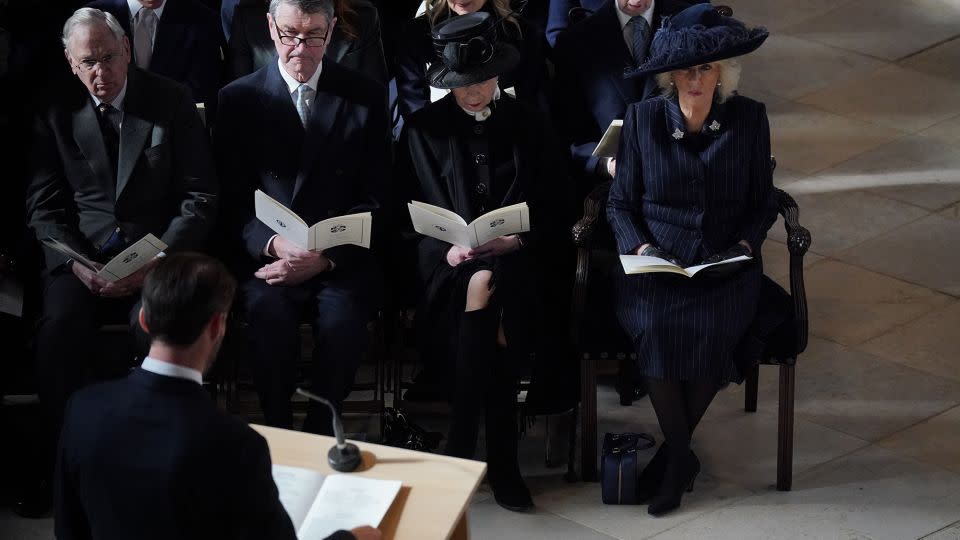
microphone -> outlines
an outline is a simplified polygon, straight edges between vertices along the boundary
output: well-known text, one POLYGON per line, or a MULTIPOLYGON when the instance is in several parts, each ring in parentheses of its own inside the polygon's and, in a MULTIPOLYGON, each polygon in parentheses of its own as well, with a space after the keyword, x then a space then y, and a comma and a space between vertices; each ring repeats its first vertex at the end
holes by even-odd
POLYGON ((341 472, 352 472, 361 464, 361 455, 359 449, 355 444, 347 442, 344 437, 342 424, 339 416, 333 404, 328 400, 298 387, 295 392, 311 400, 322 403, 330 409, 333 417, 333 426, 336 439, 336 445, 330 448, 328 455, 328 463, 332 469, 341 472))

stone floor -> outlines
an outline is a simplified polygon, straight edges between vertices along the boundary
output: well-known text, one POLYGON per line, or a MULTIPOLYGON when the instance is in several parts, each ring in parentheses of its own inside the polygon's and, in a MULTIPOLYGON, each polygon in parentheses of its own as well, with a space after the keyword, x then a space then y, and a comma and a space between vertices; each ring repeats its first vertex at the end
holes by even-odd
MULTIPOLYGON (((598 484, 567 484, 559 470, 543 467, 544 423, 531 428, 520 449, 538 510, 525 516, 500 509, 483 487, 470 508, 471 530, 475 539, 548 538, 552 540, 621 538, 840 539, 960 539, 960 250, 956 249, 960 235, 960 0, 726 0, 743 20, 772 29, 768 42, 744 62, 742 93, 767 103, 774 151, 778 161, 777 184, 795 196, 801 207, 801 223, 810 229, 814 239, 806 270, 812 337, 798 368, 794 491, 775 491, 777 371, 762 369, 759 413, 742 413, 742 388, 733 388, 718 397, 694 438, 705 468, 693 492, 684 498, 682 509, 661 519, 648 517, 643 507, 602 506, 598 484)), ((600 431, 647 431, 659 435, 648 401, 621 408, 611 388, 600 387, 600 431)), ((52 537, 52 520, 26 521, 0 509, 0 538, 21 540, 52 537)), ((778 222, 764 248, 769 273, 782 282, 786 275, 784 234, 778 222)))

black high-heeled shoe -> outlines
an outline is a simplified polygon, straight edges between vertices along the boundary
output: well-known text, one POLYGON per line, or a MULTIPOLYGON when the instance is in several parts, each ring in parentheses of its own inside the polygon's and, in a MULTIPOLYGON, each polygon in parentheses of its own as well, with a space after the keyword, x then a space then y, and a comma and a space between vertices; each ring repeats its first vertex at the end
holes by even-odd
POLYGON ((657 496, 650 500, 648 507, 648 514, 655 516, 661 516, 679 507, 684 492, 692 492, 694 480, 701 470, 700 460, 691 451, 681 456, 668 455, 668 461, 661 488, 657 496))
POLYGON ((518 470, 498 470, 494 467, 492 471, 489 467, 487 477, 496 503, 506 509, 516 512, 530 512, 534 510, 534 504, 530 492, 518 470))
POLYGON ((666 441, 660 445, 655 454, 643 469, 637 481, 637 502, 644 503, 658 494, 666 471, 668 451, 666 441))

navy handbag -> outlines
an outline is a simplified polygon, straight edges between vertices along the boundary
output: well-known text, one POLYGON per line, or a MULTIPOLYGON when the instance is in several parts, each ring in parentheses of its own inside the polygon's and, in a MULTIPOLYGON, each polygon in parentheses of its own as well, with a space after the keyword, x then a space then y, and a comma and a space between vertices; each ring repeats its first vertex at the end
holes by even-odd
POLYGON ((600 477, 602 500, 603 504, 638 504, 638 479, 641 469, 638 462, 638 451, 648 449, 656 445, 653 437, 647 434, 629 433, 606 433, 602 444, 601 471, 600 477))

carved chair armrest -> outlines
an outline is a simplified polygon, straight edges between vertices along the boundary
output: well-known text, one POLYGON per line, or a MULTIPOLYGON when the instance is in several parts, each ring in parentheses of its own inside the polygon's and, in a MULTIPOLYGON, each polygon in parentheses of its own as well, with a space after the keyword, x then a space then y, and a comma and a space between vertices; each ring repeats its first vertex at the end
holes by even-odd
POLYGON ((807 346, 809 325, 807 303, 803 272, 803 258, 811 244, 811 236, 810 231, 799 224, 799 209, 795 200, 788 194, 782 190, 775 188, 778 210, 784 219, 788 247, 790 255, 789 273, 790 281, 790 293, 794 304, 797 339, 797 354, 803 352, 807 346))
POLYGON ((571 322, 571 335, 575 346, 580 344, 580 332, 585 314, 593 237, 597 222, 605 208, 612 181, 606 181, 596 186, 586 197, 583 202, 584 213, 574 226, 572 230, 573 241, 577 248, 577 259, 573 292, 571 322))

